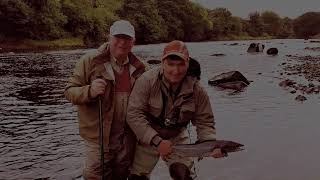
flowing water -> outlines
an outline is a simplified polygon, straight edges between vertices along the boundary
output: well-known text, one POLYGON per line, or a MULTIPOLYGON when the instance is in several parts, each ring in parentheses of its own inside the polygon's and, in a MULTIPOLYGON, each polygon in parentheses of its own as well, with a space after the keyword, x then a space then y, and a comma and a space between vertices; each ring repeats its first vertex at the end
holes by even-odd
MULTIPOLYGON (((187 43, 191 55, 200 62, 202 69, 201 82, 208 92, 215 116, 218 139, 232 140, 245 144, 245 151, 231 154, 227 158, 219 159, 206 158, 195 164, 199 180, 285 180, 315 180, 320 178, 319 164, 320 158, 320 144, 318 138, 320 134, 320 101, 319 94, 304 95, 307 99, 304 103, 293 100, 299 93, 293 94, 277 85, 286 77, 278 75, 282 70, 281 64, 289 58, 284 55, 290 54, 302 56, 308 55, 315 56, 320 55, 319 51, 307 51, 304 47, 313 47, 317 45, 303 40, 268 40, 263 42, 267 48, 274 47, 279 49, 279 56, 269 56, 264 53, 256 54, 249 54, 245 52, 251 41, 187 43), (242 92, 223 91, 208 85, 207 81, 213 74, 225 72, 231 70, 238 70, 246 77, 253 82, 242 92), (226 56, 210 56, 216 53, 222 53, 226 56)), ((76 108, 64 98, 63 93, 65 84, 76 62, 87 50, 76 50, 39 53, 15 54, 0 54, 0 179, 6 180, 35 179, 47 178, 54 179, 72 179, 80 176, 82 167, 84 145, 79 135, 76 117, 76 108)), ((147 59, 159 59, 161 55, 164 44, 136 46, 133 51, 147 59)), ((167 168, 161 160, 152 174, 152 179, 159 180, 169 179, 167 168)), ((308 84, 305 79, 298 76, 288 77, 308 84)), ((193 130, 191 136, 195 139, 193 130)), ((320 82, 314 82, 317 86, 320 82)))

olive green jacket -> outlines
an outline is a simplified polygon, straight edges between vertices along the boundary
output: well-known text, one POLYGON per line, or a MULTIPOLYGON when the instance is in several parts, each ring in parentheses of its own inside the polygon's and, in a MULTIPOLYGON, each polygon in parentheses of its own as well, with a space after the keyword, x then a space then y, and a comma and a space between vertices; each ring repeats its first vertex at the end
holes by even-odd
POLYGON ((197 136, 199 141, 210 140, 214 140, 216 131, 214 125, 215 125, 214 118, 208 96, 204 89, 195 78, 188 76, 183 80, 180 92, 176 97, 174 101, 168 93, 168 91, 161 91, 161 86, 165 86, 161 77, 162 77, 163 72, 161 68, 155 68, 143 74, 136 82, 130 96, 127 115, 127 122, 136 135, 139 141, 145 144, 149 144, 154 136, 159 134, 159 130, 152 127, 153 122, 148 121, 146 114, 149 113, 158 118, 163 108, 163 94, 168 97, 166 108, 166 116, 164 117, 171 119, 174 107, 179 107, 180 110, 179 121, 191 121, 194 126, 196 126, 197 136))
MULTIPOLYGON (((106 89, 103 99, 104 143, 108 146, 111 124, 113 119, 114 105, 114 88, 115 78, 110 61, 110 52, 107 42, 98 49, 83 56, 77 63, 73 73, 69 79, 64 93, 67 100, 69 100, 72 104, 77 105, 78 113, 79 129, 81 137, 89 141, 97 143, 99 142, 99 105, 97 97, 94 99, 89 96, 90 85, 92 81, 98 78, 103 78, 107 82, 106 89)), ((131 53, 129 53, 130 73, 130 78, 132 86, 140 75, 147 70, 146 65, 139 60, 131 53)))

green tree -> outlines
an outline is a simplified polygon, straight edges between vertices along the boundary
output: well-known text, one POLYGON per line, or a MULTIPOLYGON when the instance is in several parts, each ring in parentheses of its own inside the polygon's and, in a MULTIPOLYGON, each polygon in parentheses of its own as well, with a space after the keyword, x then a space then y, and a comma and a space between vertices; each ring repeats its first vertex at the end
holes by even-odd
POLYGON ((212 22, 213 26, 212 31, 212 37, 217 38, 220 36, 225 36, 230 33, 231 29, 230 24, 231 18, 232 20, 232 15, 230 11, 225 8, 215 8, 217 9, 209 10, 209 17, 212 22))
POLYGON ((1 0, 0 3, 0 35, 2 34, 3 37, 7 36, 11 37, 15 37, 19 38, 24 37, 28 35, 26 27, 27 27, 33 15, 33 10, 26 3, 22 1, 10 0, 1 0))
POLYGON ((103 1, 97 1, 100 2, 93 6, 92 5, 93 9, 89 14, 90 20, 90 25, 87 29, 84 39, 85 44, 95 47, 106 41, 108 36, 109 31, 109 27, 111 26, 113 22, 119 19, 119 18, 116 13, 117 10, 121 8, 121 3, 112 2, 109 1, 111 0, 105 0, 103 1))
POLYGON ((32 8, 34 13, 33 13, 27 26, 29 36, 34 39, 55 39, 63 37, 65 34, 65 32, 63 28, 67 21, 67 17, 63 15, 61 11, 61 5, 60 0, 23 0, 28 6, 32 8))
POLYGON ((187 0, 156 0, 160 16, 163 18, 165 23, 167 27, 168 37, 167 35, 166 41, 170 41, 176 39, 187 41, 197 41, 201 40, 206 39, 208 33, 212 27, 212 23, 209 20, 207 10, 200 6, 200 5, 187 0))
POLYGON ((249 19, 248 24, 249 22, 249 27, 248 31, 249 35, 256 37, 258 36, 262 36, 263 34, 263 22, 262 20, 259 12, 254 12, 249 14, 249 19))
POLYGON ((319 33, 320 33, 320 12, 308 12, 300 16, 293 21, 293 29, 295 33, 298 38, 308 38, 319 33))
POLYGON ((62 5, 62 12, 67 18, 67 22, 65 25, 65 29, 69 32, 74 36, 81 36, 85 35, 87 31, 93 27, 93 20, 91 16, 93 9, 91 2, 91 0, 63 0, 61 1, 62 5))
POLYGON ((249 35, 250 29, 250 27, 249 20, 242 19, 240 20, 241 22, 241 30, 242 30, 241 34, 248 35, 249 35))
POLYGON ((281 26, 278 36, 280 38, 286 38, 293 37, 294 34, 293 29, 293 20, 287 17, 286 17, 281 20, 281 26))
POLYGON ((186 1, 188 2, 183 2, 186 4, 181 3, 180 5, 183 11, 183 12, 180 17, 183 23, 184 38, 182 39, 185 41, 198 41, 206 39, 208 33, 212 28, 212 23, 209 19, 207 10, 202 7, 199 5, 190 1, 186 1))
POLYGON ((151 43, 160 42, 167 37, 167 27, 164 22, 162 18, 159 14, 156 4, 153 0, 124 0, 122 8, 118 13, 121 18, 126 19, 133 23, 136 31, 136 39, 137 43, 151 43))
POLYGON ((240 35, 242 32, 242 22, 241 18, 233 16, 232 16, 229 23, 230 23, 229 26, 230 26, 229 28, 229 32, 234 35, 240 35))
POLYGON ((64 28, 74 36, 79 37, 83 37, 85 44, 90 47, 95 47, 107 40, 108 29, 113 22, 119 18, 115 13, 121 7, 122 3, 121 1, 116 1, 106 0, 102 1, 94 0, 96 1, 88 0, 64 0, 60 3, 62 3, 62 10, 63 14, 67 16, 67 22, 64 28))
POLYGON ((186 2, 183 2, 179 1, 179 3, 172 0, 156 0, 157 7, 159 11, 159 15, 164 19, 165 25, 167 28, 167 32, 168 34, 165 40, 165 41, 169 41, 177 39, 179 40, 183 40, 184 36, 184 23, 181 17, 184 16, 182 11, 183 11, 180 6, 186 2))
POLYGON ((261 14, 261 20, 262 18, 264 32, 265 32, 270 35, 275 36, 277 36, 278 35, 282 25, 281 24, 281 17, 280 19, 279 15, 272 11, 266 11, 261 14))
POLYGON ((219 37, 226 37, 230 35, 237 35, 241 34, 242 30, 242 22, 241 18, 232 16, 232 14, 228 9, 224 8, 215 8, 217 9, 209 10, 209 17, 213 24, 213 27, 211 33, 213 39, 219 39, 219 37))

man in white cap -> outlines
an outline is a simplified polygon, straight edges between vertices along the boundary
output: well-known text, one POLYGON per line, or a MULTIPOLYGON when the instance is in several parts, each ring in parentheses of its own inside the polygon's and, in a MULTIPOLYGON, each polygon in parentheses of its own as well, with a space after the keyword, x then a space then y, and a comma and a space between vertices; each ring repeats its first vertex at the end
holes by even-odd
MULTIPOLYGON (((184 42, 175 40, 167 44, 164 49, 162 59, 162 66, 159 68, 155 68, 143 74, 137 81, 131 93, 129 103, 127 115, 127 122, 136 135, 139 142, 136 148, 130 180, 148 180, 153 169, 157 163, 160 155, 169 167, 171 177, 175 180, 191 180, 194 174, 192 171, 193 162, 192 158, 182 156, 176 153, 172 153, 172 145, 177 144, 185 144, 190 142, 187 130, 187 125, 191 122, 196 127, 197 133, 198 141, 215 140, 215 122, 208 95, 197 79, 197 78, 187 74, 190 59, 187 47, 184 42)), ((220 149, 214 149, 211 156, 215 158, 219 158, 225 156, 220 149)))
POLYGON ((80 135, 85 141, 86 158, 83 172, 83 176, 86 180, 101 179, 100 147, 99 142, 99 103, 98 98, 102 99, 103 134, 104 156, 104 180, 126 180, 129 173, 129 168, 132 161, 135 144, 135 137, 128 127, 125 122, 128 98, 135 81, 147 68, 131 51, 135 41, 135 33, 134 28, 128 21, 120 20, 115 22, 110 28, 110 32, 109 43, 105 43, 95 51, 84 55, 77 63, 73 73, 69 79, 65 92, 65 96, 70 102, 78 107, 78 115, 80 135))

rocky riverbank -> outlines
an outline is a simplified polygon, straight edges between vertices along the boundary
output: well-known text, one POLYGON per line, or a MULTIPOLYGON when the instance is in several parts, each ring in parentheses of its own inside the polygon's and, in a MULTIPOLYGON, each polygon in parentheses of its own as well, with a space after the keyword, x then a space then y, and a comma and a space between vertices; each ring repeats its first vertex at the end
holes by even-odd
MULTIPOLYGON (((283 87, 287 89, 293 94, 297 93, 297 91, 298 91, 303 94, 319 94, 320 90, 320 56, 303 56, 291 55, 287 55, 287 59, 285 60, 288 61, 281 64, 283 71, 285 72, 281 72, 280 75, 294 76, 298 76, 303 77, 307 80, 307 83, 303 83, 299 82, 299 83, 289 78, 288 78, 284 80, 279 83, 279 86, 283 87)), ((306 97, 302 96, 303 95, 298 95, 295 100, 302 101, 306 100, 306 97)))

